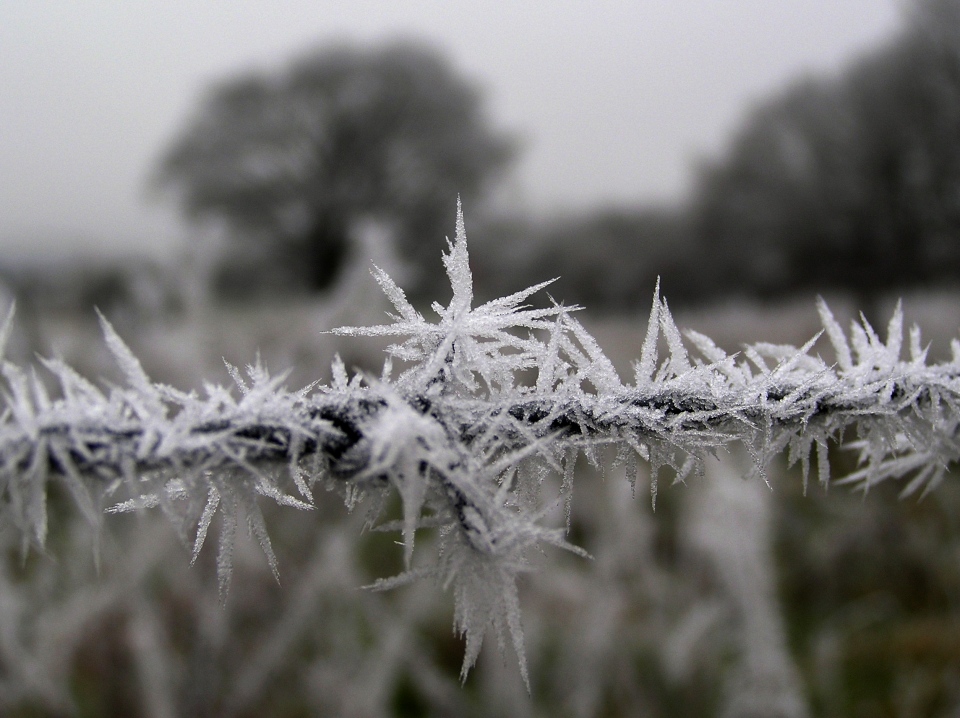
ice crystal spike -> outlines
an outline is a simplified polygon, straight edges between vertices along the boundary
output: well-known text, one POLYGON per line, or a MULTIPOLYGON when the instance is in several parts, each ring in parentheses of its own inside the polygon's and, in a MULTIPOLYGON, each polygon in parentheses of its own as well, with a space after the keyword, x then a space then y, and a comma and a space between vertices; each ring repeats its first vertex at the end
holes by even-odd
POLYGON ((636 385, 652 380, 656 368, 657 356, 657 344, 660 328, 660 310, 661 306, 660 291, 660 278, 658 277, 656 284, 645 338, 641 350, 639 362, 636 363, 636 385))
POLYGON ((472 305, 473 297, 473 281, 469 263, 465 226, 461 204, 458 196, 457 207, 456 232, 454 242, 449 248, 449 252, 443 255, 443 262, 453 290, 453 297, 447 310, 453 318, 469 311, 472 305))

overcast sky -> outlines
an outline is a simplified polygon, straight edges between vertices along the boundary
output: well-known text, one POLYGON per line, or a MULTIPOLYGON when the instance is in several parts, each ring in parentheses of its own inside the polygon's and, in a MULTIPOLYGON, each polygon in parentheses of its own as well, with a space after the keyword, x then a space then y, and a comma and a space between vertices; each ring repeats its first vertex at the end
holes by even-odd
POLYGON ((830 72, 892 34, 900 23, 903 0, 417 0, 331 2, 327 0, 133 0, 0 0, 0 253, 40 250, 68 254, 103 249, 140 253, 168 251, 189 236, 171 209, 150 201, 144 188, 150 169, 210 81, 244 69, 280 67, 290 57, 334 37, 368 42, 399 35, 425 38, 446 51, 459 71, 485 85, 489 112, 496 125, 519 133, 526 144, 510 186, 517 207, 539 214, 606 203, 648 203, 682 197, 695 160, 716 155, 749 106, 802 72, 830 72))

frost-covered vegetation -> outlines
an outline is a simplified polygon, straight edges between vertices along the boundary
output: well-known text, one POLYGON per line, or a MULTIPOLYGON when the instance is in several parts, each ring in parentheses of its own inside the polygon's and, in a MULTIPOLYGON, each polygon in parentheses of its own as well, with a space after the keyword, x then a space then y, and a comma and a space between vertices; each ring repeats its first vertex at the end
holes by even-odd
MULTIPOLYGON (((22 568, 6 570, 0 655, 8 673, 2 696, 8 707, 31 701, 60 710, 73 704, 54 645, 119 611, 125 615, 144 701, 155 714, 175 714, 192 705, 240 715, 264 695, 274 673, 295 654, 305 628, 332 605, 355 617, 316 641, 304 704, 360 715, 402 712, 396 701, 428 702, 438 712, 467 700, 438 667, 440 660, 413 628, 429 615, 447 615, 433 582, 453 594, 453 626, 465 640, 460 679, 477 663, 486 633, 513 647, 526 691, 546 690, 548 667, 529 667, 518 580, 550 545, 563 549, 536 578, 539 604, 582 620, 549 633, 542 626, 557 619, 525 613, 540 653, 553 641, 557 691, 571 715, 593 715, 608 701, 650 705, 655 691, 637 677, 640 646, 662 641, 662 672, 676 682, 696 671, 693 646, 725 610, 719 603, 667 620, 680 601, 658 565, 650 518, 631 510, 630 496, 642 482, 657 502, 660 468, 670 467, 673 482, 710 472, 713 455, 748 457, 737 470, 769 482, 767 467, 781 454, 799 467, 805 492, 809 473, 830 484, 830 443, 853 437, 860 464, 839 481, 866 491, 890 479, 903 478, 902 495, 926 494, 939 486, 958 453, 960 341, 950 362, 931 365, 917 329, 905 333, 899 308, 882 339, 865 320, 844 331, 823 301, 818 310, 836 362, 826 362, 813 351, 819 335, 800 347, 756 343, 731 356, 701 333, 681 334, 657 289, 631 381, 625 382, 569 306, 525 304, 548 282, 475 307, 462 213, 458 213, 456 235, 443 260, 454 293, 448 305, 433 304, 436 321, 428 321, 383 270, 373 275, 394 308, 390 324, 335 329, 341 335, 397 337, 379 375, 353 373, 335 361, 331 383, 290 391, 258 361, 244 371, 227 364, 233 387, 208 384, 200 394, 151 382, 138 360, 106 321, 102 322, 107 345, 126 377, 126 384, 102 389, 57 359, 42 362, 60 386, 55 396, 37 371, 4 363, 6 409, 0 434, 3 540, 22 557, 22 568), (196 672, 194 662, 227 649, 229 630, 273 590, 259 578, 245 586, 248 561, 241 525, 255 539, 277 581, 285 581, 273 538, 302 555, 293 595, 279 600, 276 617, 252 641, 230 679, 196 672), (144 576, 166 550, 149 509, 160 509, 192 548, 179 569, 152 588, 144 576), (358 550, 339 529, 320 487, 337 491, 355 511, 351 531, 396 532, 403 546, 398 564, 390 542, 373 542, 358 550), (59 592, 63 582, 85 571, 75 546, 106 553, 104 575, 72 598, 59 592), (204 579, 187 564, 206 561, 205 542, 215 534, 218 589, 188 609, 181 604, 204 579), (187 650, 170 645, 187 639, 163 634, 164 613, 188 613, 204 644, 187 650), (643 639, 619 636, 619 620, 645 606, 643 639), (579 486, 591 469, 623 473, 626 483, 579 486), (343 691, 348 666, 375 686, 362 694, 343 691), (596 573, 584 586, 569 579, 577 563, 596 573), (151 591, 166 597, 163 611, 145 609, 151 591), (270 503, 289 508, 268 531, 270 503), (55 567, 36 554, 68 552, 55 567), (389 569, 371 581, 363 577, 370 565, 389 569)), ((745 682, 773 669, 776 680, 763 683, 781 715, 803 715, 806 710, 778 614, 769 568, 769 491, 741 501, 733 488, 688 511, 698 526, 680 533, 712 563, 755 639, 744 650, 745 682), (728 494, 743 516, 733 534, 716 509, 728 494)), ((517 697, 499 696, 514 713, 525 705, 522 688, 517 697)))

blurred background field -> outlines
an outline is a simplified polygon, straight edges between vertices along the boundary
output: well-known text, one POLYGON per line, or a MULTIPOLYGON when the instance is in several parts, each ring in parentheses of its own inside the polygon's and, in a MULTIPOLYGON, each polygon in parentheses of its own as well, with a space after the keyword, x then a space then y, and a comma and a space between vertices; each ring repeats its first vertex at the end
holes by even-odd
MULTIPOLYGON (((527 17, 512 40, 500 11, 484 5, 377 26, 366 4, 332 33, 307 21, 244 54, 211 41, 209 73, 192 99, 180 95, 137 177, 120 163, 98 183, 78 158, 42 141, 28 110, 72 75, 55 53, 0 95, 0 210, 0 305, 17 304, 16 327, 6 355, 21 365, 59 356, 90 378, 118 379, 96 323, 99 309, 129 343, 152 378, 187 390, 230 381, 223 360, 242 367, 260 356, 272 371, 289 370, 288 387, 327 380, 335 353, 351 368, 378 374, 384 343, 327 334, 335 326, 379 323, 390 308, 368 272, 371 261, 394 275, 424 313, 449 296, 438 260, 462 197, 479 302, 559 276, 538 300, 583 305, 583 321, 627 380, 640 349, 657 277, 681 327, 705 333, 730 352, 756 341, 801 345, 820 329, 814 298, 822 294, 844 325, 862 315, 881 331, 901 297, 907 323, 920 325, 932 359, 947 360, 960 326, 960 2, 915 0, 901 3, 815 3, 749 4, 735 17, 691 0, 659 17, 650 3, 603 3, 591 17, 561 7, 539 36, 527 17), (699 66, 703 85, 673 87, 649 57, 634 49, 606 96, 636 128, 617 125, 574 69, 594 53, 601 71, 617 65, 614 45, 662 37, 674 40, 657 57, 682 79, 699 66), (698 37, 712 37, 751 15, 761 27, 756 56, 691 57, 698 37), (656 163, 658 136, 638 137, 644 109, 667 105, 686 159, 668 172, 656 163), (496 94, 498 81, 549 109, 542 133, 564 140, 548 154, 523 124, 525 107, 496 94), (795 52, 777 33, 793 21, 797 44, 814 40, 822 55, 764 75, 747 72, 795 52), (731 108, 712 102, 708 83, 741 82, 731 108), (709 128, 708 141, 691 149, 684 107, 709 128), (555 43, 526 64, 505 50, 524 43, 555 43), (152 196, 152 209, 140 216, 118 177, 152 196), (597 179, 589 153, 618 171, 614 190, 597 179), (462 44, 435 29, 439 21, 476 29, 462 44), (90 184, 89 194, 51 196, 50 187, 90 184), (554 96, 586 112, 571 123, 554 96), (69 237, 99 233, 112 238, 71 243, 69 237), (489 76, 471 71, 489 51, 489 76), (665 85, 644 86, 643 68, 665 85), (644 142, 655 169, 644 175, 644 142)), ((452 599, 429 581, 382 594, 360 588, 403 569, 394 534, 363 532, 364 507, 348 514, 337 495, 318 495, 312 512, 264 505, 282 572, 278 586, 254 541, 239 544, 231 594, 219 602, 213 550, 189 566, 193 535, 150 513, 104 518, 99 569, 90 550, 96 535, 65 494, 52 490, 49 547, 24 554, 12 527, 0 525, 0 714, 15 716, 829 716, 880 717, 960 716, 960 489, 949 480, 926 497, 901 499, 893 482, 862 496, 841 485, 803 487, 798 467, 770 466, 768 487, 750 474, 750 459, 731 452, 711 463, 706 476, 661 491, 653 512, 643 471, 634 497, 623 466, 583 464, 574 491, 571 538, 595 559, 552 553, 522 582, 521 599, 532 690, 527 696, 510 649, 499 654, 493 635, 463 687, 458 680, 464 645, 451 633, 452 599)), ((188 4, 121 17, 115 35, 92 35, 77 57, 95 70, 97 53, 162 58, 160 40, 135 54, 148 20, 213 22, 240 37, 240 14, 216 17, 188 4)), ((71 11, 50 4, 48 17, 22 8, 0 7, 0 53, 58 44, 71 11)), ((49 121, 83 140, 68 114, 91 99, 74 90, 49 107, 49 121)), ((855 453, 839 449, 829 456, 835 477, 854 467, 855 453)), ((99 113, 87 128, 99 143, 109 122, 99 113)), ((129 92, 105 106, 141 111, 129 92)), ((112 12, 98 7, 88 18, 93 32, 112 12)), ((163 93, 148 83, 149 61, 143 95, 157 103, 163 93)))

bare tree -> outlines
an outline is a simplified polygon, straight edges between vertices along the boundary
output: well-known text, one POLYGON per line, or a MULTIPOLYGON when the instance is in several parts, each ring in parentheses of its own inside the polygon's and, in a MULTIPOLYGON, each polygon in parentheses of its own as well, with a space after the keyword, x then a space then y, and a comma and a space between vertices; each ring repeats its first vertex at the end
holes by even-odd
POLYGON ((489 127, 477 87, 459 76, 440 53, 413 42, 395 42, 372 48, 343 44, 307 54, 278 73, 250 73, 215 85, 163 157, 155 179, 159 186, 172 191, 188 217, 195 220, 220 220, 235 243, 232 250, 257 269, 248 279, 266 278, 273 267, 277 284, 314 290, 326 287, 342 265, 356 222, 372 218, 392 224, 403 255, 429 272, 445 232, 444 216, 457 194, 475 199, 512 157, 515 145, 510 137, 489 127))

